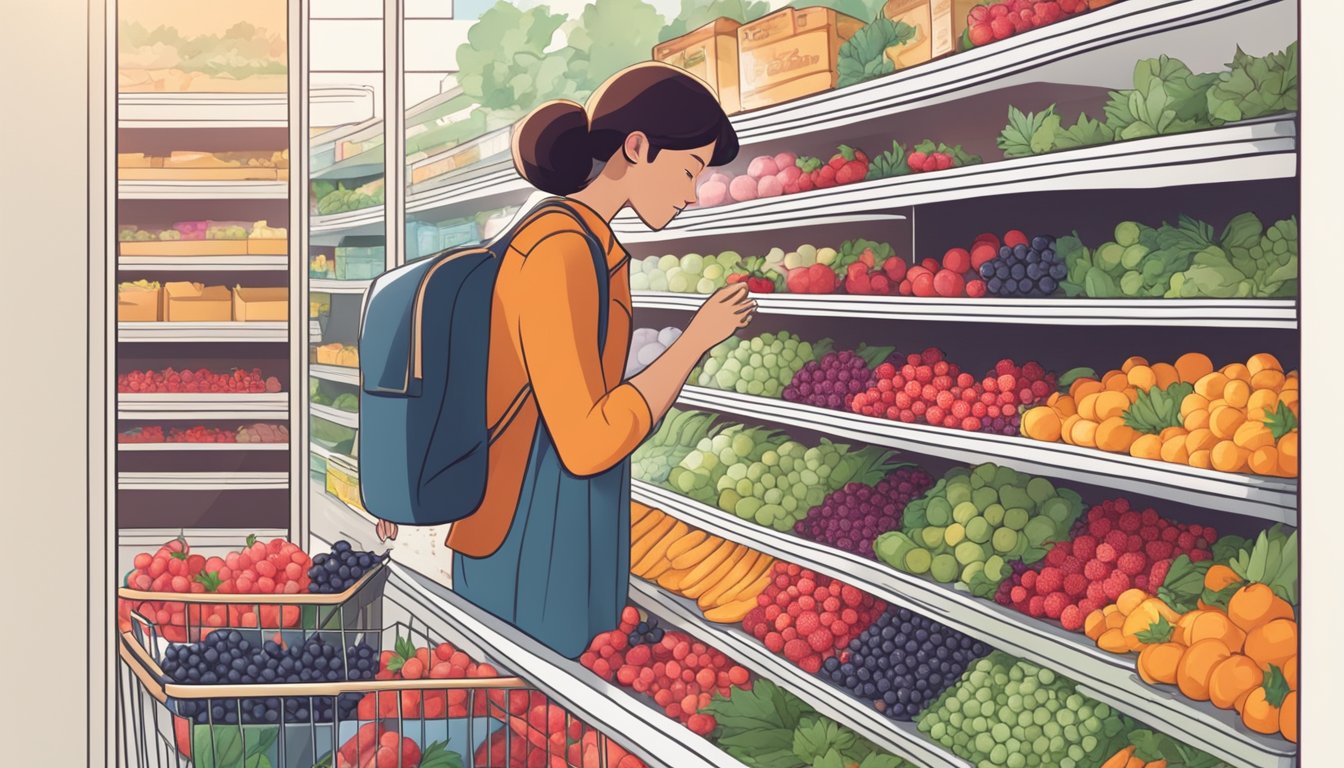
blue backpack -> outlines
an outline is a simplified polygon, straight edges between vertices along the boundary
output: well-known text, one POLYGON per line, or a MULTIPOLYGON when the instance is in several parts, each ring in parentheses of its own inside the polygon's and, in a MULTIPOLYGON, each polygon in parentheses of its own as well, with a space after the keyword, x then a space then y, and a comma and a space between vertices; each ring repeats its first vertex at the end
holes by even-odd
MULTIPOLYGON (((406 525, 440 525, 463 519, 476 511, 485 494, 489 445, 507 424, 486 424, 489 334, 493 291, 501 260, 514 236, 541 213, 558 210, 571 216, 590 243, 599 296, 599 350, 606 340, 608 279, 605 250, 579 213, 559 197, 542 201, 520 222, 488 244, 447 250, 386 272, 373 281, 364 300, 359 333, 360 386, 359 473, 361 501, 368 512, 379 519, 406 525)), ((505 413, 512 413, 530 390, 524 386, 505 413)))

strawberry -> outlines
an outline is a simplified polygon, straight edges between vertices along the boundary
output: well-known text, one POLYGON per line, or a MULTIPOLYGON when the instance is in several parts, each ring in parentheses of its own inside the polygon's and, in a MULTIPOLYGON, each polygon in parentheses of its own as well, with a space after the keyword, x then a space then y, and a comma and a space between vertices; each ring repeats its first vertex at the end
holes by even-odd
POLYGON ((910 153, 907 157, 907 163, 911 170, 915 172, 922 172, 926 170, 927 156, 925 153, 916 151, 910 153))
POLYGON ((904 279, 907 273, 908 266, 903 260, 894 257, 890 257, 883 262, 882 269, 890 281, 898 283, 904 279))
POLYGON ((829 294, 835 292, 837 285, 837 277, 835 273, 829 266, 822 264, 814 264, 806 268, 810 274, 811 292, 815 294, 829 294))

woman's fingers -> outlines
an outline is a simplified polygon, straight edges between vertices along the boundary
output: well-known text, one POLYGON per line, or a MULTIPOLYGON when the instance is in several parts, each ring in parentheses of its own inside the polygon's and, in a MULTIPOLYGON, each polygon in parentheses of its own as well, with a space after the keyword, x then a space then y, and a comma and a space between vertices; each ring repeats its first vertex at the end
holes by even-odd
POLYGON ((720 303, 737 303, 748 295, 748 286, 744 283, 737 283, 720 290, 717 299, 720 303))

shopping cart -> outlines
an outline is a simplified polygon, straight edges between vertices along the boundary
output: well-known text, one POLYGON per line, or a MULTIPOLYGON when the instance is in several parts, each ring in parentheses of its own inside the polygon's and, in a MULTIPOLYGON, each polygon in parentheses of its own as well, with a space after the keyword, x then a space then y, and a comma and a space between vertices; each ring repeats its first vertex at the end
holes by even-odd
MULTIPOLYGON (((190 594, 184 622, 167 626, 172 636, 184 631, 194 642, 173 642, 164 636, 164 626, 133 610, 130 631, 121 633, 118 694, 121 741, 117 764, 126 768, 358 768, 392 766, 399 768, 623 768, 641 764, 599 731, 577 719, 520 678, 497 670, 486 651, 464 636, 443 637, 415 618, 414 607, 382 592, 386 575, 374 575, 335 600, 314 604, 305 596, 282 596, 305 608, 294 626, 208 627, 190 621, 192 605, 213 604, 257 605, 256 596, 190 594), (215 641, 286 647, 319 641, 340 651, 341 669, 348 671, 374 655, 385 678, 388 657, 404 659, 414 655, 461 653, 484 669, 484 676, 406 679, 370 679, 268 684, 182 683, 164 671, 183 653, 202 653, 217 632, 227 633, 215 641)), ((287 602, 266 600, 259 604, 286 608, 287 602)))

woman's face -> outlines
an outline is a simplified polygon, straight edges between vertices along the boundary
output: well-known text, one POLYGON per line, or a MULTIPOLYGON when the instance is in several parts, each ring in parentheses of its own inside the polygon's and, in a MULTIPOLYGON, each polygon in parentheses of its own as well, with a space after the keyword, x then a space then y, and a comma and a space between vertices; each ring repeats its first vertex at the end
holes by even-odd
POLYGON ((628 156, 636 160, 629 173, 629 202, 636 214, 650 229, 661 230, 686 207, 697 201, 697 180, 713 155, 714 141, 701 148, 686 150, 662 149, 652 161, 648 161, 648 144, 643 134, 636 133, 627 138, 625 149, 628 156))

